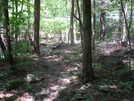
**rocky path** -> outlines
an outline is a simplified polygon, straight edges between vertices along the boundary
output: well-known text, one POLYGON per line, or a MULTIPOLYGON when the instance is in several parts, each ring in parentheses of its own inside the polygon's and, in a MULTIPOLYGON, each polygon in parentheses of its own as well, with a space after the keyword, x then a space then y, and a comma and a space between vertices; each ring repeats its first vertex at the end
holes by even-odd
MULTIPOLYGON (((60 101, 66 97, 70 91, 73 91, 77 89, 77 85, 79 87, 77 84, 76 76, 74 75, 69 75, 70 71, 75 70, 75 67, 71 68, 69 64, 65 62, 65 57, 63 56, 65 51, 65 50, 62 51, 60 50, 52 52, 52 50, 48 48, 44 48, 44 46, 41 50, 41 55, 37 57, 34 57, 33 59, 37 64, 37 73, 36 71, 32 73, 31 74, 35 76, 38 82, 28 83, 26 87, 25 92, 23 95, 24 96, 19 97, 16 101, 60 101)), ((68 51, 67 49, 66 51, 68 51)))

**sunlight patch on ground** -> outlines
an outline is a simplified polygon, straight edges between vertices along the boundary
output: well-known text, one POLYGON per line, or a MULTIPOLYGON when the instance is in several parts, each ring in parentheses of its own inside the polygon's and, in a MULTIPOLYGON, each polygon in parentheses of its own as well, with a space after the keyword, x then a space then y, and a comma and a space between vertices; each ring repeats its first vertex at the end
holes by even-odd
POLYGON ((35 101, 33 96, 28 93, 24 93, 22 97, 17 98, 15 101, 35 101))
POLYGON ((9 93, 5 94, 0 93, 2 94, 0 94, 0 99, 2 99, 6 97, 10 97, 14 95, 14 94, 9 93))
POLYGON ((65 53, 73 53, 70 51, 65 51, 65 53))

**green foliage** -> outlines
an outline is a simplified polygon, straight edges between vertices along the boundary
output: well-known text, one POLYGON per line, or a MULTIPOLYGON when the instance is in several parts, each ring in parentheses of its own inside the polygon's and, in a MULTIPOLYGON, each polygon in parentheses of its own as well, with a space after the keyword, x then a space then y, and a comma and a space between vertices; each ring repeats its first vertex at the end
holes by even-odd
POLYGON ((33 87, 33 85, 31 84, 27 84, 23 86, 23 89, 28 92, 31 92, 33 87))
POLYGON ((99 70, 103 69, 102 68, 101 69, 102 65, 97 63, 92 63, 92 67, 95 69, 99 70))
POLYGON ((60 33, 65 32, 66 28, 66 26, 65 21, 61 20, 59 20, 60 18, 56 19, 45 19, 45 21, 42 21, 41 24, 41 30, 44 31, 44 35, 50 34, 54 35, 55 34, 62 34, 60 33))
POLYGON ((15 79, 13 80, 12 80, 6 83, 6 88, 9 90, 16 88, 25 82, 24 81, 23 79, 15 79))
POLYGON ((5 100, 3 101, 15 101, 15 99, 19 98, 16 96, 10 96, 12 97, 5 98, 5 100))
POLYGON ((14 67, 19 68, 20 67, 24 67, 22 68, 28 69, 28 67, 34 65, 35 63, 31 61, 25 61, 23 62, 19 62, 14 65, 14 67))
POLYGON ((85 99, 81 101, 95 101, 94 97, 91 95, 84 95, 85 99))
POLYGON ((116 72, 118 72, 120 76, 124 76, 130 73, 130 71, 123 69, 121 69, 116 72))
POLYGON ((17 53, 18 51, 18 54, 23 53, 24 53, 31 50, 30 43, 29 41, 24 40, 20 40, 18 43, 13 45, 13 50, 16 50, 13 52, 17 53))
POLYGON ((120 82, 120 88, 127 88, 132 90, 133 86, 133 83, 129 81, 125 82, 120 82))
POLYGON ((74 75, 77 71, 78 70, 73 70, 71 71, 66 75, 70 76, 74 75))
POLYGON ((71 91, 68 96, 64 97, 61 101, 70 101, 72 97, 73 97, 78 93, 75 91, 71 91))
POLYGON ((63 61, 66 63, 70 63, 72 61, 68 60, 63 61))

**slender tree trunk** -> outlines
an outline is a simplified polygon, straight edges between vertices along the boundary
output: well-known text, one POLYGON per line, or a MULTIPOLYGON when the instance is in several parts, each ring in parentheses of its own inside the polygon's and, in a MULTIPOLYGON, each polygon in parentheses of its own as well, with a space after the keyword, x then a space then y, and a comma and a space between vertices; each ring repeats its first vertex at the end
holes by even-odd
POLYGON ((74 22, 73 18, 74 10, 74 0, 72 0, 71 12, 70 21, 70 26, 71 38, 71 45, 74 45, 74 22))
POLYGON ((40 21, 40 0, 35 0, 34 5, 34 49, 35 53, 40 54, 39 45, 39 35, 40 21))
POLYGON ((123 25, 123 17, 121 4, 120 3, 119 14, 119 18, 118 31, 118 35, 117 35, 120 42, 121 40, 122 31, 123 25))
MULTIPOLYGON (((16 26, 15 24, 15 40, 17 44, 18 42, 18 35, 19 29, 18 25, 16 26)), ((18 18, 18 13, 17 15, 18 9, 18 0, 15 0, 15 7, 16 17, 15 15, 16 19, 19 19, 18 18)), ((16 21, 17 21, 18 20, 16 20, 16 21)), ((16 23, 17 25, 17 22, 16 23)))
MULTIPOLYGON (((106 14, 105 10, 102 10, 100 16, 100 40, 105 40, 105 36, 106 22, 106 14)), ((106 5, 105 6, 105 2, 102 2, 101 5, 101 9, 104 9, 106 5)))
MULTIPOLYGON (((76 20, 73 16, 74 20, 74 26, 73 24, 74 28, 74 44, 75 42, 76 40, 77 42, 77 37, 76 39, 77 35, 77 18, 76 20)), ((77 6, 76 8, 77 4, 77 2, 78 1, 74 0, 74 14, 72 15, 77 15, 77 6)))
POLYGON ((78 0, 76 0, 77 4, 78 13, 79 19, 78 17, 79 21, 79 25, 81 38, 81 44, 83 48, 83 31, 82 33, 83 28, 82 21, 81 22, 81 17, 80 8, 78 0))
POLYGON ((5 58, 7 59, 7 55, 5 54, 6 50, 6 48, 2 40, 1 35, 0 36, 0 45, 5 58))
MULTIPOLYGON (((131 44, 131 40, 130 35, 129 26, 127 22, 127 19, 125 11, 123 4, 123 1, 121 0, 121 4, 122 10, 124 17, 125 26, 127 30, 127 37, 129 44, 129 51, 130 49, 129 58, 129 67, 131 70, 131 57, 132 59, 131 52, 132 51, 131 44)), ((126 4, 126 6, 127 6, 127 5, 126 4)))
POLYGON ((10 41, 9 28, 9 19, 8 6, 8 0, 3 0, 3 7, 5 7, 4 12, 4 18, 5 16, 4 21, 4 28, 6 36, 6 40, 8 49, 6 50, 8 50, 8 54, 11 67, 11 70, 15 70, 14 64, 15 64, 13 57, 12 53, 11 55, 12 49, 12 47, 10 41))
POLYGON ((84 42, 83 47, 83 73, 84 81, 87 82, 90 80, 93 80, 94 76, 92 65, 92 56, 91 41, 92 43, 91 39, 92 35, 91 26, 91 0, 83 0, 83 44, 84 42))
MULTIPOLYGON (((127 43, 128 39, 126 29, 126 25, 125 21, 126 19, 124 17, 123 22, 123 32, 122 41, 123 43, 127 43)), ((128 14, 126 13, 128 9, 127 5, 127 1, 126 3, 121 2, 122 11, 123 15, 126 14, 124 15, 128 14), (124 4, 125 7, 123 7, 124 4)))
MULTIPOLYGON (((65 38, 66 42, 70 43, 69 42, 68 35, 68 21, 66 21, 66 36, 65 34, 66 40, 65 38)), ((68 6, 67 8, 68 2, 67 0, 66 1, 66 17, 67 15, 67 11, 68 9, 67 10, 68 6)), ((68 19, 67 18, 67 20, 68 20, 68 19)))
POLYGON ((92 42, 93 46, 92 44, 93 51, 94 53, 95 47, 95 36, 96 32, 95 34, 96 26, 96 2, 97 1, 93 0, 93 7, 94 11, 93 16, 93 29, 92 33, 93 31, 92 35, 93 33, 92 38, 93 41, 92 42))

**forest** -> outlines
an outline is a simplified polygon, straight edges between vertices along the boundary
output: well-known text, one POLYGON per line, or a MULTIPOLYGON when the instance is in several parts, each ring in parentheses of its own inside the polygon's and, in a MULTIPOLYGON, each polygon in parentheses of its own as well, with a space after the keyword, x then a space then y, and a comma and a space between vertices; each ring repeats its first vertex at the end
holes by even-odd
POLYGON ((133 22, 134 12, 134 0, 0 0, 0 101, 134 101, 134 26, 133 22))

